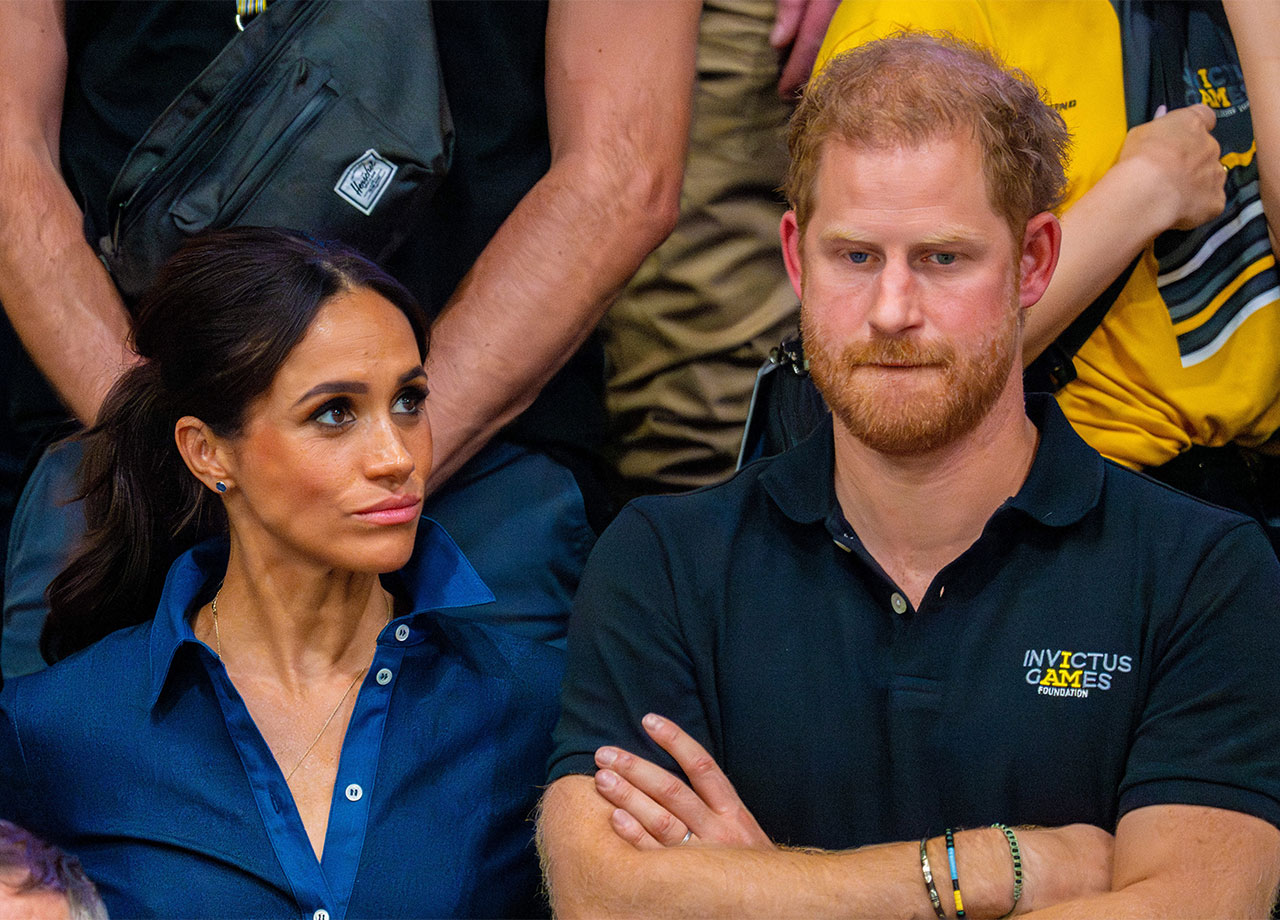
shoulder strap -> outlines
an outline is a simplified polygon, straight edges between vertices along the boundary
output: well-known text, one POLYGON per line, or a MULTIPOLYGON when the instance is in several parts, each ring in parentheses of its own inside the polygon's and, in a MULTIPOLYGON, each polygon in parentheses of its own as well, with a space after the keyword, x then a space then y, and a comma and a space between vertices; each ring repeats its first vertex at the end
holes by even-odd
POLYGON ((1112 282, 1024 371, 1024 389, 1028 392, 1056 392, 1076 378, 1073 357, 1096 329, 1129 280, 1142 256, 1141 252, 1112 282))

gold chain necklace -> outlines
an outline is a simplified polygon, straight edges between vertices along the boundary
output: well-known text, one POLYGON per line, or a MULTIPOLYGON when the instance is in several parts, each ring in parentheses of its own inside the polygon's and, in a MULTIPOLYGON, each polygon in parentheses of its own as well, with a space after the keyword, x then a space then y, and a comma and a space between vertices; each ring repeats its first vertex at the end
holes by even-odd
MULTIPOLYGON (((286 785, 310 754, 333 720, 351 691, 368 671, 368 666, 360 671, 348 686, 334 708, 324 722, 319 731, 290 771, 285 775, 286 785)), ((211 603, 211 607, 215 636, 216 654, 223 661, 220 637, 217 603, 220 592, 220 587, 211 603)), ((391 597, 387 593, 386 598, 387 613, 386 620, 389 624, 392 617, 393 607, 391 597)))

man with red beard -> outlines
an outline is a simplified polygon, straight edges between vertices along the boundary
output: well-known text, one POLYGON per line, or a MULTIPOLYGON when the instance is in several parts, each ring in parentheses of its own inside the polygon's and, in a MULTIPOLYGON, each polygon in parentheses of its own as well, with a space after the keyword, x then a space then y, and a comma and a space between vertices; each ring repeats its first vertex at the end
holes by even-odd
POLYGON ((973 45, 907 33, 865 45, 832 61, 807 92, 792 123, 783 252, 798 295, 813 374, 835 418, 792 451, 750 466, 728 483, 696 493, 633 502, 598 543, 576 600, 563 705, 539 829, 553 906, 560 916, 999 916, 1043 909, 1043 916, 1264 916, 1280 879, 1279 619, 1280 567, 1255 522, 1196 501, 1106 461, 1079 439, 1050 399, 1023 399, 1021 319, 1040 300, 1057 262, 1066 128, 1030 82, 973 45))

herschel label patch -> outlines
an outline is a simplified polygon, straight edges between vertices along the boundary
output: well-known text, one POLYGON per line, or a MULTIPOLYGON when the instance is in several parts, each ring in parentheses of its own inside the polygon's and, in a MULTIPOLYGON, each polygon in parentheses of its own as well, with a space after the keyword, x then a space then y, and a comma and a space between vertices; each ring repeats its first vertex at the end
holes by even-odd
POLYGON ((371 215, 380 198, 390 183, 399 167, 379 155, 376 150, 370 148, 346 168, 334 189, 336 193, 365 215, 371 215))

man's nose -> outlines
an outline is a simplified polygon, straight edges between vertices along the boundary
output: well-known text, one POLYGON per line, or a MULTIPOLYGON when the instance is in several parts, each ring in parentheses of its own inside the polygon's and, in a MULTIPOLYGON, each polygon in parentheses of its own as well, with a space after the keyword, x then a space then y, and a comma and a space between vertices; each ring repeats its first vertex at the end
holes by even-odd
POLYGON ((885 335, 897 335, 919 324, 921 320, 918 281, 904 260, 888 260, 877 276, 868 321, 873 330, 885 335))

